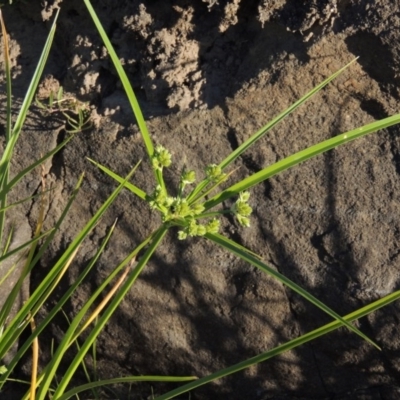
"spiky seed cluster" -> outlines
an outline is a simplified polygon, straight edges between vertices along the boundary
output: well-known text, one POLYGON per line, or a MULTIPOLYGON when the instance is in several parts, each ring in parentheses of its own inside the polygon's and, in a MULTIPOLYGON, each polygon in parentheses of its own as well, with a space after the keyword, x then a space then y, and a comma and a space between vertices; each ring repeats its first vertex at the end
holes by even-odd
POLYGON ((217 165, 216 164, 212 164, 206 167, 206 174, 207 178, 211 180, 212 182, 217 183, 221 182, 226 178, 227 174, 223 173, 221 168, 217 165))
POLYGON ((220 221, 214 218, 205 225, 198 223, 194 218, 189 221, 188 226, 178 232, 178 239, 183 240, 187 238, 187 236, 203 236, 207 233, 218 233, 220 225, 220 221))
POLYGON ((163 167, 169 167, 171 164, 171 155, 169 151, 162 146, 160 145, 155 148, 155 150, 152 159, 152 164, 154 169, 162 171, 163 167))
POLYGON ((183 188, 187 185, 195 183, 196 177, 195 171, 191 170, 190 171, 186 171, 182 174, 181 179, 181 183, 183 188))
MULTIPOLYGON (((163 222, 171 222, 182 227, 178 234, 178 239, 183 240, 190 236, 203 236, 208 233, 218 234, 220 226, 219 220, 215 218, 204 224, 198 222, 205 208, 202 204, 196 203, 189 204, 186 198, 182 197, 182 193, 185 187, 195 182, 196 178, 195 172, 191 170, 189 171, 184 171, 181 176, 179 193, 178 197, 172 197, 168 195, 165 189, 159 185, 155 188, 149 200, 150 207, 161 211, 163 222)), ((235 215, 241 225, 246 226, 250 226, 250 222, 249 217, 253 209, 247 203, 250 195, 249 192, 242 192, 231 210, 235 215)), ((154 170, 162 171, 164 167, 171 166, 171 154, 162 146, 157 146, 152 157, 152 165, 154 170)), ((206 168, 206 173, 208 180, 216 184, 220 183, 227 178, 227 174, 223 173, 221 168, 214 163, 206 168)))
POLYGON ((231 210, 235 215, 240 225, 244 226, 245 227, 250 227, 250 221, 249 216, 250 216, 252 212, 252 207, 248 204, 249 196, 250 198, 250 193, 246 191, 245 192, 241 192, 238 199, 234 205, 232 206, 231 210))

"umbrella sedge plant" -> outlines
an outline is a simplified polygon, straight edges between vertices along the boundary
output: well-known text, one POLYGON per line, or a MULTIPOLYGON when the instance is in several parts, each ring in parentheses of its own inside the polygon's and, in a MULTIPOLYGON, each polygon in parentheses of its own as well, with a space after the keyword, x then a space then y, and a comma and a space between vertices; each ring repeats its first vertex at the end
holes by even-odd
MULTIPOLYGON (((147 203, 153 209, 160 213, 162 222, 158 230, 149 239, 151 243, 118 294, 99 320, 97 326, 82 348, 88 348, 145 266, 168 230, 175 229, 177 240, 188 240, 192 237, 199 236, 214 243, 280 281, 326 313, 334 320, 329 326, 344 326, 378 349, 378 345, 350 322, 362 315, 366 309, 361 309, 346 317, 342 317, 307 291, 263 262, 255 253, 227 237, 219 233, 220 219, 228 213, 234 216, 240 225, 245 228, 250 226, 252 209, 249 202, 251 188, 280 173, 321 154, 353 140, 399 123, 400 114, 395 115, 357 128, 321 142, 287 157, 221 190, 221 183, 229 181, 231 176, 230 165, 283 119, 323 88, 357 60, 353 60, 329 77, 260 129, 218 164, 209 165, 204 167, 204 176, 198 181, 195 172, 189 169, 182 171, 176 197, 170 195, 163 178, 163 170, 169 167, 173 161, 170 153, 167 148, 153 143, 132 87, 119 59, 96 13, 89 0, 83 0, 106 47, 125 90, 140 130, 154 177, 154 188, 152 192, 147 193, 95 160, 89 160, 120 184, 147 203), (234 205, 228 209, 221 209, 221 203, 227 199, 235 200, 234 205)), ((178 389, 162 396, 158 399, 170 398, 201 385, 257 363, 315 338, 316 331, 313 332, 250 360, 185 385, 183 390, 178 389)), ((74 372, 70 368, 55 394, 62 394, 74 372)), ((328 333, 326 326, 317 330, 319 335, 328 333)), ((399 292, 391 295, 393 300, 399 298, 399 292)), ((367 307, 370 313, 375 306, 371 305, 367 307)), ((75 359, 82 359, 84 350, 75 359)))
MULTIPOLYGON (((219 233, 220 221, 226 214, 230 214, 245 228, 250 226, 252 209, 249 202, 251 188, 280 173, 322 153, 355 139, 388 127, 400 122, 400 114, 360 127, 317 144, 283 159, 237 182, 231 182, 225 190, 220 186, 231 181, 231 164, 284 118, 319 91, 352 64, 354 60, 328 78, 259 130, 218 164, 205 166, 203 178, 198 181, 195 172, 189 169, 183 170, 176 196, 171 196, 163 177, 163 172, 173 161, 168 149, 154 144, 147 129, 140 107, 124 70, 89 0, 83 0, 110 55, 127 95, 141 133, 154 179, 154 189, 147 193, 129 181, 137 166, 124 178, 96 161, 90 160, 117 182, 118 186, 77 236, 15 316, 9 321, 8 315, 12 298, 8 299, 0 314, 0 360, 8 353, 26 327, 31 326, 32 332, 7 365, 0 365, 0 391, 10 379, 10 375, 27 350, 32 347, 38 354, 37 339, 82 282, 100 255, 109 236, 73 284, 43 320, 35 324, 34 317, 46 301, 69 266, 81 244, 122 189, 126 188, 144 201, 162 217, 160 226, 131 251, 91 296, 89 300, 69 323, 69 327, 55 350, 49 363, 41 368, 41 372, 32 374, 30 389, 24 398, 65 400, 84 391, 116 383, 142 381, 193 381, 158 397, 159 400, 172 398, 205 384, 271 358, 344 326, 378 349, 378 345, 352 324, 356 320, 398 299, 400 292, 393 293, 346 316, 342 317, 297 284, 264 263, 262 259, 250 250, 219 233), (69 388, 77 370, 114 312, 162 242, 165 235, 171 228, 176 231, 177 240, 188 240, 192 237, 203 237, 277 279, 329 315, 333 322, 247 360, 199 379, 195 377, 168 377, 153 376, 119 377, 69 388), (62 375, 57 373, 67 351, 77 340, 84 330, 89 331, 68 366, 63 365, 62 375), (106 291, 110 294, 102 297, 107 300, 90 313, 95 303, 106 291), (229 199, 234 200, 233 206, 228 209, 221 209, 221 203, 229 199), (142 251, 136 266, 131 262, 142 251), (110 291, 106 288, 116 280, 110 291), (93 320, 96 324, 89 329, 93 320)), ((25 170, 9 181, 9 166, 13 151, 46 61, 55 31, 55 20, 42 55, 18 117, 13 126, 11 119, 11 79, 7 37, 3 23, 3 35, 7 89, 6 145, 0 164, 0 235, 4 231, 8 193, 23 176, 42 163, 42 158, 29 170, 25 170)), ((53 231, 48 232, 45 242, 35 256, 28 257, 29 263, 20 279, 24 279, 38 260, 65 216, 82 181, 81 177, 66 209, 53 231)), ((38 229, 34 240, 25 245, 31 246, 44 236, 38 229)), ((7 255, 9 241, 7 237, 4 254, 7 255)))
MULTIPOLYGON (((4 276, 0 276, 0 285, 9 285, 9 276, 18 267, 18 276, 15 283, 11 285, 5 298, 0 299, 0 393, 15 381, 19 385, 26 384, 29 388, 25 398, 34 399, 42 393, 51 397, 57 382, 54 372, 63 359, 65 353, 73 344, 78 344, 77 339, 90 323, 96 319, 97 315, 118 289, 130 269, 136 253, 133 253, 116 268, 91 297, 85 306, 70 323, 66 338, 52 355, 49 365, 41 366, 39 375, 40 335, 57 314, 63 311, 63 307, 90 271, 101 254, 111 235, 113 227, 95 253, 93 258, 82 271, 79 276, 57 303, 42 320, 36 322, 35 317, 55 290, 74 259, 82 243, 93 229, 123 188, 124 184, 119 185, 88 222, 41 280, 37 288, 30 293, 28 298, 15 313, 13 307, 24 281, 29 280, 29 274, 38 263, 67 215, 83 181, 83 175, 81 175, 63 211, 52 229, 43 232, 43 224, 45 212, 46 195, 51 194, 51 190, 45 189, 45 173, 41 173, 42 190, 39 195, 31 196, 12 204, 8 204, 9 194, 24 177, 42 165, 46 159, 50 158, 73 138, 71 134, 53 149, 10 179, 11 162, 18 139, 23 138, 21 133, 46 63, 55 34, 58 11, 51 26, 46 42, 18 114, 13 123, 12 83, 8 36, 2 14, 0 9, 0 23, 2 40, 6 93, 5 143, 0 160, 0 264, 8 262, 4 276), (8 219, 8 211, 22 202, 31 200, 39 196, 39 215, 36 228, 32 239, 16 247, 12 245, 13 239, 12 216, 8 219), (16 380, 13 374, 26 352, 32 348, 32 358, 31 381, 16 380), (102 294, 104 300, 91 312, 90 308, 102 294), (21 344, 21 336, 26 329, 31 331, 30 336, 21 344), (111 284, 111 291, 107 288, 111 284)), ((137 381, 191 381, 195 377, 153 377, 141 376, 139 380, 137 377, 124 377, 121 381, 131 383, 137 381)), ((127 179, 131 177, 139 164, 128 174, 127 179)))

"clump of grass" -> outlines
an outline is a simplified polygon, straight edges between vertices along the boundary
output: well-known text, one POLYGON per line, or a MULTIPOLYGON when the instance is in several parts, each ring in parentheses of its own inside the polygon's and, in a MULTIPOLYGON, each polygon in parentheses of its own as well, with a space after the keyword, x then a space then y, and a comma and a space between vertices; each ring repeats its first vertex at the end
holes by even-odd
POLYGON ((77 133, 91 128, 92 126, 90 108, 88 103, 83 102, 71 95, 67 96, 65 95, 62 87, 60 87, 57 93, 51 91, 47 99, 40 99, 36 95, 35 103, 43 112, 47 116, 56 114, 63 116, 67 125, 66 130, 69 134, 77 133))
MULTIPOLYGON (((81 311, 70 323, 70 328, 66 334, 63 341, 54 352, 50 364, 46 366, 38 374, 38 362, 40 351, 38 339, 43 331, 59 312, 96 263, 110 238, 114 227, 110 231, 92 259, 85 267, 74 283, 40 323, 35 323, 35 317, 56 288, 73 261, 82 243, 93 229, 123 188, 124 184, 118 186, 61 255, 18 311, 13 315, 12 308, 22 286, 48 247, 68 213, 82 183, 83 175, 80 176, 63 212, 52 229, 43 232, 45 195, 50 193, 45 187, 45 177, 42 173, 42 192, 37 196, 32 196, 10 205, 7 200, 10 193, 26 175, 33 172, 71 140, 73 135, 67 135, 66 139, 31 165, 16 174, 14 178, 9 179, 13 151, 20 136, 51 48, 56 29, 57 12, 30 84, 15 121, 12 121, 12 86, 8 36, 2 16, 0 11, 0 22, 3 40, 3 48, 6 82, 6 111, 5 146, 0 161, 0 264, 9 261, 16 254, 20 255, 16 263, 10 266, 10 270, 18 268, 19 276, 16 283, 11 288, 0 309, 0 392, 6 388, 8 384, 14 382, 13 374, 25 353, 32 348, 32 366, 30 382, 18 381, 19 385, 26 384, 29 388, 24 398, 35 399, 56 398, 57 379, 55 373, 68 349, 74 344, 82 333, 97 317, 121 285, 126 275, 131 269, 131 263, 137 253, 132 254, 123 261, 103 283, 81 311), (35 198, 40 197, 40 210, 36 229, 32 239, 15 248, 11 248, 13 229, 5 236, 6 228, 13 222, 8 219, 8 211, 22 202, 35 198), (19 346, 14 355, 12 351, 26 329, 30 329, 31 333, 28 339, 19 346), (103 299, 98 308, 93 307, 100 295, 103 299), (11 360, 4 362, 6 355, 11 360)), ((118 378, 107 381, 110 383, 144 381, 191 381, 195 377, 149 377, 143 376, 118 378)), ((74 133, 86 125, 80 118, 81 105, 77 105, 78 121, 74 133)), ((57 98, 50 101, 50 106, 64 104, 62 96, 59 92, 57 98)), ((7 285, 9 272, 0 277, 0 285, 7 285)), ((66 114, 72 111, 70 102, 66 108, 60 110, 66 114)), ((124 183, 134 174, 137 164, 128 175, 124 183)), ((98 382, 92 382, 91 388, 98 386, 98 382)), ((68 117, 68 123, 75 122, 68 117)), ((80 361, 79 365, 85 364, 80 361)))

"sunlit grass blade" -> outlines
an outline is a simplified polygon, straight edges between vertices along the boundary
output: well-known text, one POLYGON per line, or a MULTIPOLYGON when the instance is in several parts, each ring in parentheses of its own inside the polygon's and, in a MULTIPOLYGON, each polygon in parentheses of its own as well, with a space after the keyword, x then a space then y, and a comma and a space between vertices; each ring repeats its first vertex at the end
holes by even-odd
MULTIPOLYGON (((53 228, 49 231, 43 234, 35 240, 43 239, 46 236, 45 240, 31 262, 29 268, 29 272, 32 270, 47 248, 52 241, 56 233, 64 220, 70 209, 73 203, 82 183, 83 179, 83 173, 79 179, 61 215, 53 228)), ((16 339, 18 337, 17 333, 23 330, 26 324, 21 323, 19 325, 14 323, 14 329, 20 330, 18 331, 10 329, 9 343, 5 345, 5 340, 1 343, 4 345, 3 350, 4 354, 16 339)), ((2 311, 1 313, 2 319, 8 315, 2 311)), ((25 312, 25 317, 21 317, 22 320, 27 317, 25 312)), ((10 296, 7 300, 7 302, 10 302, 10 296)), ((29 313, 29 306, 26 311, 29 313)), ((13 252, 18 249, 14 249, 13 252)), ((12 252, 10 251, 8 255, 12 252)), ((10 325, 13 323, 11 321, 10 325)), ((12 367, 10 371, 12 371, 12 367)))
MULTIPOLYGON (((73 135, 69 135, 69 136, 53 149, 51 150, 42 157, 17 174, 14 178, 9 181, 5 189, 5 193, 9 192, 20 180, 30 172, 40 165, 44 163, 48 158, 50 158, 65 146, 73 137, 73 135)), ((0 195, 1 196, 3 192, 1 192, 0 195)))
MULTIPOLYGON (((187 384, 155 398, 154 400, 167 400, 183 394, 216 380, 227 376, 245 369, 279 355, 306 343, 312 341, 333 331, 343 326, 341 322, 334 321, 319 328, 274 348, 270 350, 229 367, 218 371, 205 377, 199 379, 191 383, 187 384)), ((400 297, 400 291, 397 291, 351 313, 342 318, 349 323, 357 320, 399 299, 400 297)))
POLYGON ((127 95, 141 132, 149 157, 152 157, 154 152, 154 148, 141 110, 131 85, 123 67, 96 13, 89 0, 83 0, 99 33, 111 58, 127 95))
POLYGON ((154 152, 154 148, 141 110, 131 85, 123 67, 107 35, 96 13, 89 0, 83 0, 99 33, 110 56, 117 71, 119 77, 127 95, 136 119, 144 141, 149 158, 153 156, 154 152))
POLYGON ((73 396, 96 387, 99 387, 121 383, 147 382, 179 382, 192 381, 198 378, 194 376, 179 377, 171 376, 131 376, 127 377, 123 377, 104 380, 99 381, 79 386, 75 388, 70 390, 56 400, 65 400, 69 399, 73 396))
MULTIPOLYGON (((32 343, 32 359, 31 376, 30 397, 31 400, 35 400, 35 390, 37 379, 38 368, 39 360, 39 342, 37 337, 36 336, 32 343)), ((33 318, 30 319, 31 330, 33 331, 36 329, 35 322, 33 318)))
MULTIPOLYGON (((7 125, 6 130, 10 132, 5 135, 9 136, 0 161, 0 208, 5 208, 7 199, 7 191, 4 190, 7 186, 10 162, 15 145, 16 144, 28 111, 41 76, 49 53, 54 36, 56 27, 56 22, 59 10, 57 13, 51 28, 41 55, 32 79, 13 128, 11 130, 11 89, 10 66, 8 60, 8 67, 6 66, 6 76, 9 81, 7 84, 7 90, 9 90, 7 97, 7 125)), ((0 242, 1 244, 5 220, 5 210, 0 213, 0 242)), ((7 36, 4 25, 2 27, 4 37, 7 43, 7 36)), ((10 55, 5 54, 5 63, 10 55)), ((8 51, 8 45, 5 46, 5 51, 8 51)))
POLYGON ((12 89, 11 70, 11 66, 9 48, 8 36, 1 10, 0 11, 0 20, 1 28, 3 39, 3 54, 5 67, 6 83, 6 142, 8 142, 10 138, 11 134, 11 127, 12 121, 11 123, 12 113, 12 89))
MULTIPOLYGON (((10 210, 10 209, 15 207, 28 201, 34 200, 42 195, 42 193, 39 194, 36 194, 15 202, 11 204, 7 204, 7 205, 4 209, 0 209, 0 212, 6 210, 10 210)), ((43 193, 47 193, 52 191, 52 189, 48 189, 43 193)))
MULTIPOLYGON (((355 59, 330 76, 325 80, 277 116, 259 130, 226 157, 219 165, 223 169, 233 162, 243 153, 260 139, 270 130, 287 116, 293 112, 297 108, 308 100, 344 71, 358 59, 356 57, 355 59)), ((190 200, 205 188, 209 182, 206 178, 198 185, 189 197, 190 200)))
POLYGON ((267 132, 291 113, 297 108, 313 96, 339 75, 358 59, 356 58, 350 62, 329 77, 313 89, 300 99, 293 104, 263 127, 242 144, 234 151, 222 161, 219 165, 222 169, 226 168, 229 164, 236 160, 240 155, 253 145, 267 132))
MULTIPOLYGON (((85 303, 72 322, 69 328, 69 343, 65 344, 64 350, 58 354, 62 354, 71 346, 76 339, 76 331, 79 325, 97 299, 101 296, 108 286, 114 279, 117 275, 132 259, 136 257, 141 250, 148 245, 150 241, 155 237, 156 231, 147 238, 117 266, 114 270, 102 283, 85 303)), ((21 356, 25 353, 29 346, 30 341, 33 339, 34 335, 39 335, 48 323, 50 323, 55 315, 61 308, 69 298, 75 290, 82 282, 84 278, 97 260, 96 256, 89 265, 85 269, 74 284, 67 291, 57 304, 46 317, 44 321, 39 326, 37 330, 30 338, 26 340, 21 348, 10 364, 13 368, 15 366, 21 356)), ((41 376, 38 380, 39 384, 44 378, 50 366, 48 366, 43 369, 41 376)), ((22 400, 26 400, 28 396, 24 396, 22 400)))
POLYGON ((329 315, 343 324, 350 330, 380 350, 379 346, 376 344, 358 329, 349 323, 345 321, 342 317, 301 287, 289 279, 250 254, 244 251, 233 241, 219 234, 213 234, 207 233, 205 237, 234 254, 235 254, 243 260, 250 263, 264 272, 280 281, 283 284, 287 286, 329 315))
MULTIPOLYGON (((0 360, 18 337, 27 323, 26 319, 28 315, 34 316, 42 304, 39 300, 43 300, 43 295, 51 285, 60 273, 66 263, 71 256, 76 251, 83 241, 92 230, 123 188, 125 184, 120 184, 113 192, 96 213, 80 232, 62 255, 53 268, 46 275, 27 301, 7 328, 0 342, 0 360)), ((127 176, 126 180, 130 179, 137 167, 136 165, 127 176)))
MULTIPOLYGON (((30 246, 26 259, 24 261, 24 265, 21 271, 19 278, 15 284, 12 288, 2 309, 0 315, 0 326, 4 326, 3 325, 10 312, 13 305, 19 294, 25 279, 28 275, 31 269, 31 262, 36 250, 38 242, 34 241, 30 246)), ((34 234, 34 238, 41 236, 44 218, 45 215, 46 197, 43 192, 40 199, 39 214, 36 223, 36 228, 34 234)), ((45 179, 42 175, 42 181, 41 185, 42 189, 42 193, 45 189, 45 179)), ((33 322, 33 316, 29 319, 33 322)))
MULTIPOLYGON (((10 61, 8 37, 2 14, 0 9, 0 21, 3 40, 3 50, 6 80, 6 130, 5 134, 6 138, 6 146, 10 141, 11 136, 12 98, 11 75, 11 65, 10 61)), ((0 212, 0 247, 2 243, 5 221, 5 210, 7 206, 7 192, 0 194, 0 208, 2 209, 0 212)), ((9 163, 6 163, 3 170, 0 169, 0 191, 2 192, 7 183, 9 176, 9 163)))
MULTIPOLYGON (((28 349, 35 337, 39 336, 44 329, 53 319, 58 312, 62 310, 63 305, 68 301, 78 286, 80 286, 85 278, 92 269, 102 253, 114 230, 116 223, 116 221, 109 231, 93 257, 73 283, 63 295, 58 302, 40 323, 35 331, 30 336, 20 347, 14 358, 10 362, 8 366, 10 374, 14 369, 18 362, 28 349)), ((93 295, 90 300, 86 305, 89 308, 98 296, 93 295)), ((109 280, 95 293, 100 294, 109 280)))
MULTIPOLYGON (((152 241, 138 263, 129 275, 127 279, 122 286, 103 313, 83 344, 68 369, 64 374, 54 393, 54 398, 59 398, 64 392, 67 386, 74 375, 76 370, 79 366, 95 340, 109 319, 141 272, 167 232, 167 228, 163 226, 155 233, 152 241)), ((37 400, 44 400, 59 362, 56 355, 51 363, 47 374, 41 385, 37 394, 37 400)), ((67 346, 72 337, 74 330, 74 326, 64 337, 62 343, 57 351, 63 352, 65 346, 67 346)))
POLYGON ((205 209, 207 210, 215 206, 225 200, 266 180, 279 173, 320 154, 361 137, 377 131, 400 123, 400 113, 396 115, 377 121, 339 135, 312 146, 306 149, 285 158, 244 179, 228 188, 204 203, 205 209))
POLYGON ((35 237, 19 246, 11 250, 10 250, 5 254, 1 256, 0 257, 0 263, 27 247, 33 244, 34 243, 39 241, 44 238, 51 233, 54 232, 54 228, 44 232, 39 236, 35 237))
MULTIPOLYGON (((125 180, 122 177, 116 174, 112 171, 110 170, 106 167, 89 158, 87 158, 87 159, 108 175, 119 183, 121 183, 125 180)), ((136 186, 129 182, 125 182, 125 187, 142 199, 145 200, 147 199, 147 196, 145 192, 136 186)))

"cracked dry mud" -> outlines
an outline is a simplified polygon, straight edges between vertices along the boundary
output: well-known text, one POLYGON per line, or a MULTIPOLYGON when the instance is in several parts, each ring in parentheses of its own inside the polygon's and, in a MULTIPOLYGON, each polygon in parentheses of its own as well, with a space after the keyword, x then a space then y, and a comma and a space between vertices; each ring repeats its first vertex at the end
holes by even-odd
MULTIPOLYGON (((235 180, 312 144, 380 118, 399 112, 400 42, 400 4, 386 0, 346 0, 300 1, 296 0, 166 1, 102 1, 93 3, 125 67, 142 106, 153 140, 172 150, 174 163, 166 178, 172 188, 185 161, 200 174, 206 164, 218 162, 256 130, 336 70, 358 55, 358 62, 276 128, 238 161, 235 180)), ((251 229, 243 229, 225 220, 223 232, 263 256, 264 260, 343 315, 399 288, 400 239, 400 128, 394 127, 346 145, 279 175, 252 190, 251 203, 254 209, 251 229)), ((329 322, 329 318, 280 284, 200 238, 177 243, 174 232, 167 237, 97 341, 98 375, 102 378, 130 375, 203 375, 246 359, 329 322)), ((79 134, 44 166, 48 184, 54 185, 46 216, 46 228, 51 227, 60 214, 80 174, 85 171, 85 181, 67 221, 31 278, 31 291, 116 184, 87 161, 88 156, 124 176, 145 154, 133 115, 108 56, 81 0, 18 3, 3 10, 11 40, 15 102, 20 103, 43 45, 55 7, 62 7, 55 40, 41 89, 59 85, 82 101, 89 101, 96 117, 94 129, 79 134)), ((359 321, 358 327, 382 346, 382 353, 343 329, 283 355, 191 393, 191 399, 318 399, 353 400, 398 399, 400 392, 399 303, 395 303, 359 321)), ((93 232, 55 295, 60 296, 92 255, 116 217, 120 219, 111 243, 91 275, 65 310, 71 318, 106 275, 159 223, 158 217, 125 190, 93 232)), ((57 144, 65 135, 63 122, 43 115, 33 107, 11 166, 14 174, 57 144)), ((140 384, 132 388, 114 387, 119 399, 139 399, 163 392, 172 386, 140 384)), ((11 213, 24 234, 35 226, 38 205, 32 204, 11 213)), ((50 339, 60 340, 67 325, 61 316, 41 340, 42 362, 48 360, 50 339)), ((39 175, 31 174, 13 194, 15 199, 34 194, 40 183, 39 175)), ((143 162, 134 179, 137 185, 148 192, 153 188, 147 162, 143 162)), ((29 370, 29 359, 21 369, 21 376, 29 370)), ((85 382, 79 374, 75 383, 85 382)))

